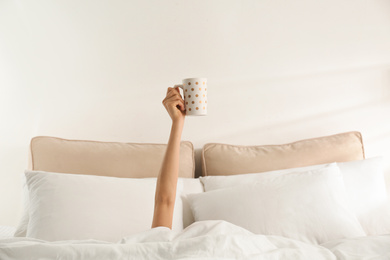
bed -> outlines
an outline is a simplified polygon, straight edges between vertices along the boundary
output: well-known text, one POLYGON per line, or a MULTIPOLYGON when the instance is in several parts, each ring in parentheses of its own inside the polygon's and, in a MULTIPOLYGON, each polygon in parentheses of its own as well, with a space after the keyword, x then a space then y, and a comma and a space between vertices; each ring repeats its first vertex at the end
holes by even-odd
POLYGON ((29 169, 25 171, 24 199, 24 213, 16 228, 0 227, 0 259, 222 259, 390 259, 390 205, 383 173, 383 158, 365 158, 362 136, 359 132, 348 132, 334 135, 298 141, 289 144, 244 146, 215 143, 204 144, 201 157, 202 177, 195 178, 195 163, 194 148, 191 142, 185 141, 181 143, 178 186, 172 230, 164 227, 150 228, 152 217, 156 179, 166 146, 162 144, 100 142, 79 140, 69 140, 52 137, 34 137, 31 142, 29 169))

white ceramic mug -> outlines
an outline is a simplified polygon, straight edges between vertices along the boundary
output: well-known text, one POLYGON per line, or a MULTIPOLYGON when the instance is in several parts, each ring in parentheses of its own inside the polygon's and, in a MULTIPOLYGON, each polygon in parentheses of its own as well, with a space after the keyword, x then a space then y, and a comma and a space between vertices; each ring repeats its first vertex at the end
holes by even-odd
POLYGON ((200 116, 207 115, 207 78, 188 78, 182 80, 182 85, 174 85, 183 89, 183 93, 186 110, 186 115, 191 116, 200 116))

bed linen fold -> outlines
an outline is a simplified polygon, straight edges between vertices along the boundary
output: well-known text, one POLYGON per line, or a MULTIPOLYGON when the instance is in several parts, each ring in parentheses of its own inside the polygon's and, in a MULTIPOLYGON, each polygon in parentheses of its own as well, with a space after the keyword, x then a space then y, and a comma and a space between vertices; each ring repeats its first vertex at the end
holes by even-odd
MULTIPOLYGON (((380 246, 379 252, 384 255, 389 254, 389 250, 390 236, 366 237, 353 240, 343 240, 330 242, 322 246, 312 245, 299 241, 278 236, 256 235, 240 227, 224 221, 201 221, 194 223, 181 232, 176 232, 164 227, 159 227, 125 237, 116 243, 93 240, 72 240, 51 242, 29 238, 16 237, 0 239, 0 259, 4 260, 13 259, 107 259, 315 259, 319 260, 324 259, 328 260, 337 259, 358 259, 350 258, 347 251, 360 244, 368 243, 366 250, 362 249, 361 254, 367 253, 371 256, 380 246), (344 257, 340 250, 345 253, 346 258, 338 258, 339 256, 344 257)), ((373 258, 377 259, 387 259, 385 258, 373 258)))
POLYGON ((384 235, 370 236, 354 238, 342 239, 328 242, 321 245, 322 246, 329 249, 339 260, 385 260, 390 259, 390 234, 388 235, 384 235))

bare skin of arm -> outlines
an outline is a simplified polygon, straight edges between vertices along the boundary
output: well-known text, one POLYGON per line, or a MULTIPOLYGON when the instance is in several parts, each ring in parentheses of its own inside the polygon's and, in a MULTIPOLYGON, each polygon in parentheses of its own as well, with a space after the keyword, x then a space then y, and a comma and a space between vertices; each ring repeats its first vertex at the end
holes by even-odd
POLYGON ((184 102, 177 88, 168 88, 166 96, 162 103, 172 119, 172 123, 170 135, 167 147, 160 171, 157 180, 155 199, 154 213, 153 217, 152 228, 162 226, 172 229, 172 224, 174 207, 176 194, 176 190, 179 168, 179 158, 181 137, 184 124, 185 114, 185 107, 184 102))

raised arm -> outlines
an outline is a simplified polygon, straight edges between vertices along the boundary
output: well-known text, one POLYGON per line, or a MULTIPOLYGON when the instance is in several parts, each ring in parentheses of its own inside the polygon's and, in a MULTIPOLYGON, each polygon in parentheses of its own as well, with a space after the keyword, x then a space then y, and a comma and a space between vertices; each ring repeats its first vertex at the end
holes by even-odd
POLYGON ((173 215, 176 193, 176 189, 178 177, 179 165, 180 142, 185 116, 185 105, 178 88, 168 88, 166 96, 163 102, 163 104, 168 112, 172 120, 172 123, 170 135, 167 147, 160 171, 157 180, 153 221, 152 224, 152 228, 162 226, 172 228, 173 215))

